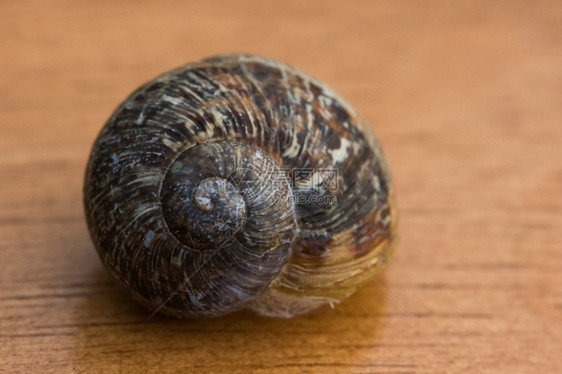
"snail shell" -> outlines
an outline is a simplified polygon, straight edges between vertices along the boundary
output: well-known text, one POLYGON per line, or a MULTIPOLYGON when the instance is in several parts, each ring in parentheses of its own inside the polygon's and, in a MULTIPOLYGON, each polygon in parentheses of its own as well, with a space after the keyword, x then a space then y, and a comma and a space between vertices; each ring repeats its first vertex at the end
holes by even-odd
POLYGON ((119 286, 134 299, 152 310, 183 318, 215 317, 247 307, 263 315, 289 317, 307 312, 323 304, 336 303, 350 295, 388 262, 396 244, 396 213, 389 171, 380 146, 369 126, 356 116, 348 104, 323 84, 285 64, 260 57, 245 55, 228 55, 211 58, 176 69, 160 76, 137 89, 116 110, 103 128, 93 146, 85 175, 84 202, 89 231, 101 260, 119 286))

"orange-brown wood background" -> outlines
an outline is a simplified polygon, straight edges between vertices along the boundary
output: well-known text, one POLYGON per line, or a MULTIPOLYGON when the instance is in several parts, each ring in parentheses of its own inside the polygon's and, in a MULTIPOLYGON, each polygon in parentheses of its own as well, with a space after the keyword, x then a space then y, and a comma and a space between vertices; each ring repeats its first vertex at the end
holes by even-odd
POLYGON ((262 373, 293 372, 491 373, 560 372, 562 344, 562 73, 562 7, 558 1, 398 2, 283 1, 267 2, 41 2, 1 1, 0 6, 0 372, 212 372, 262 373), (407 61, 359 112, 375 127, 390 162, 399 198, 401 243, 395 261, 378 279, 407 312, 373 282, 334 309, 290 320, 266 319, 244 312, 210 321, 180 321, 159 316, 144 324, 149 313, 123 296, 110 282, 88 237, 81 201, 83 175, 90 147, 98 131, 119 102, 138 85, 167 69, 212 55, 235 52, 255 53, 287 62, 321 79, 358 107, 409 57, 407 61))

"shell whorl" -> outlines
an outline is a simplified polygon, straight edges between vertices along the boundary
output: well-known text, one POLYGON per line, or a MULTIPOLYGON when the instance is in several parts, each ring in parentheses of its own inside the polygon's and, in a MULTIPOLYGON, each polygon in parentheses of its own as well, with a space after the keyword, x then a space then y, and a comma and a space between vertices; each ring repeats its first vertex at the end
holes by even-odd
POLYGON ((290 199, 291 193, 290 186, 276 162, 260 149, 242 140, 232 139, 228 140, 211 141, 195 146, 181 153, 168 169, 161 190, 161 198, 164 217, 169 228, 176 238, 188 247, 205 250, 215 249, 228 243, 238 245, 259 254, 264 251, 269 251, 279 246, 280 236, 293 237, 295 232, 294 207, 290 199), (261 178, 265 175, 282 177, 275 180, 261 178))
POLYGON ((284 64, 254 56, 232 55, 217 57, 181 67, 150 81, 131 94, 106 123, 93 147, 85 177, 84 201, 89 230, 100 257, 118 284, 135 299, 149 308, 180 317, 213 317, 249 306, 263 314, 291 316, 306 310, 306 306, 288 307, 281 305, 290 299, 335 301, 345 298, 366 280, 365 269, 376 271, 386 264, 394 249, 396 221, 388 167, 376 138, 343 100, 319 82, 284 64))

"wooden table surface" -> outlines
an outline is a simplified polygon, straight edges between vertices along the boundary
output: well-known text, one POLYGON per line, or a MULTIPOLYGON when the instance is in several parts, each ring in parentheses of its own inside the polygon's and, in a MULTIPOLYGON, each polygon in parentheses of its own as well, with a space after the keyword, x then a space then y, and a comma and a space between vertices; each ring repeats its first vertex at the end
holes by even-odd
POLYGON ((463 2, 303 2, 286 0, 274 2, 153 3, 121 2, 0 2, 0 372, 174 373, 187 371, 257 373, 296 372, 488 373, 561 372, 562 330, 562 96, 561 5, 557 1, 463 2), (87 233, 81 200, 83 176, 90 147, 98 131, 118 103, 137 86, 167 69, 212 55, 245 51, 289 62, 330 85, 357 107, 376 91, 360 112, 374 126, 390 162, 398 193, 401 241, 394 263, 378 278, 393 298, 372 282, 336 308, 289 320, 258 318, 247 311, 208 321, 181 321, 159 316, 145 323, 148 312, 127 299, 116 289, 103 269, 87 233))

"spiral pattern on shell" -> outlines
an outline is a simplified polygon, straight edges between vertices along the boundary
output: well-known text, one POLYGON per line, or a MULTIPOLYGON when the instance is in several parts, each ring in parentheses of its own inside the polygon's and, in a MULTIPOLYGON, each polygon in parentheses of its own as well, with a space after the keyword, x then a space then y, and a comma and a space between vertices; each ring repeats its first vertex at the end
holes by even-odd
POLYGON ((84 204, 90 233, 101 260, 123 290, 149 309, 184 318, 212 317, 249 307, 264 315, 288 317, 303 313, 325 303, 337 302, 345 298, 388 262, 396 243, 396 213, 389 171, 379 144, 367 125, 355 115, 350 106, 324 85, 287 65, 260 57, 228 54, 181 67, 154 79, 133 92, 117 109, 101 131, 92 149, 84 183, 84 204))

